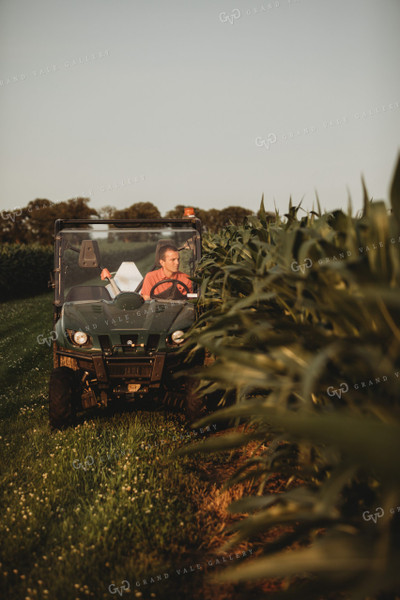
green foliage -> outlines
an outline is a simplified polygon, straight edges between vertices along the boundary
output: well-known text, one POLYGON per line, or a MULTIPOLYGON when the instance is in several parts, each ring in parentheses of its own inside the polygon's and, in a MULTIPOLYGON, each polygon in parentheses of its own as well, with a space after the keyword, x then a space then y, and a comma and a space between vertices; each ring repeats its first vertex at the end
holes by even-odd
POLYGON ((28 598, 67 600, 78 598, 110 599, 110 583, 120 586, 123 580, 130 581, 133 598, 141 590, 146 599, 155 593, 158 600, 174 598, 204 598, 202 591, 206 550, 199 551, 211 533, 209 515, 197 515, 198 502, 203 501, 198 460, 177 458, 173 452, 193 437, 180 415, 151 410, 95 411, 75 428, 50 434, 48 422, 48 381, 52 366, 52 348, 36 339, 52 330, 52 294, 46 294, 35 298, 0 303, 0 503, 3 512, 0 524, 0 597, 20 600, 28 598), (202 571, 178 578, 176 570, 202 562, 202 571), (169 579, 152 585, 149 578, 169 572, 169 579))
POLYGON ((25 296, 32 296, 36 294, 42 293, 48 289, 48 283, 53 266, 53 248, 48 246, 17 244, 4 244, 0 246, 0 300, 3 301, 7 299, 25 296))
MULTIPOLYGON (((235 206, 230 206, 223 209, 212 209, 206 210, 198 207, 194 207, 194 211, 197 217, 201 220, 204 230, 210 232, 217 232, 222 227, 224 227, 232 223, 240 226, 247 216, 252 215, 252 210, 241 207, 235 206)), ((165 216, 168 218, 182 218, 185 207, 184 205, 177 205, 175 208, 167 212, 165 216)))
POLYGON ((9 243, 51 245, 53 244, 54 223, 56 219, 77 218, 89 218, 93 215, 97 215, 96 210, 88 206, 89 198, 74 198, 67 201, 54 203, 46 199, 37 199, 28 203, 26 207, 12 211, 4 210, 0 212, 0 242, 9 243))
MULTIPOLYGON (((37 243, 47 245, 53 243, 54 220, 59 219, 84 219, 95 217, 106 219, 158 219, 162 217, 158 208, 150 202, 137 202, 126 208, 118 209, 112 206, 105 206, 97 210, 89 206, 90 198, 77 197, 64 201, 55 203, 47 199, 36 199, 28 203, 26 207, 0 211, 0 243, 37 243)), ((252 210, 236 206, 231 206, 220 210, 216 209, 205 210, 195 207, 195 213, 200 219, 205 230, 215 232, 220 228, 231 223, 239 226, 246 217, 252 214, 252 210)), ((186 206, 179 205, 166 213, 165 218, 182 218, 186 206)), ((271 219, 271 213, 267 213, 267 218, 271 219)))
MULTIPOLYGON (((228 485, 249 479, 257 483, 257 496, 241 499, 236 511, 251 514, 235 526, 236 532, 229 544, 262 536, 278 525, 290 526, 273 541, 265 544, 263 554, 249 566, 224 574, 224 580, 270 577, 281 577, 302 582, 302 597, 319 598, 328 588, 332 594, 346 593, 346 598, 362 599, 399 588, 400 579, 397 566, 400 558, 400 483, 397 462, 400 434, 400 288, 399 160, 391 192, 392 215, 383 202, 366 202, 362 216, 355 218, 339 210, 325 214, 310 213, 298 219, 299 206, 290 205, 285 219, 267 220, 263 203, 257 217, 250 218, 240 227, 230 226, 204 239, 205 251, 198 273, 202 293, 201 316, 188 342, 195 348, 205 348, 215 357, 215 362, 196 375, 202 379, 204 393, 208 383, 236 396, 236 404, 212 415, 212 420, 230 418, 246 424, 247 435, 201 445, 201 451, 224 450, 258 439, 259 448, 252 458, 229 480, 228 485), (282 493, 266 495, 270 478, 278 473, 286 482, 282 493)), ((293 587, 289 587, 286 597, 292 597, 293 587)))
POLYGON ((113 210, 108 218, 123 219, 156 219, 161 217, 159 210, 150 202, 139 202, 132 205, 128 208, 119 210, 113 210))

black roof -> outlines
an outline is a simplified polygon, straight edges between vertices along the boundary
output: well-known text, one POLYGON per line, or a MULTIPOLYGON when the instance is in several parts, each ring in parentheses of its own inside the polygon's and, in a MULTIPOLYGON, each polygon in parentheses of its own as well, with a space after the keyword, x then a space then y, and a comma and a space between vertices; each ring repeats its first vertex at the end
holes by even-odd
POLYGON ((191 227, 201 232, 201 221, 196 217, 192 217, 190 218, 180 218, 136 219, 57 219, 55 222, 55 234, 64 229, 70 229, 84 225, 92 226, 95 225, 112 225, 117 228, 130 227, 141 227, 158 226, 163 227, 167 226, 182 227, 191 227))

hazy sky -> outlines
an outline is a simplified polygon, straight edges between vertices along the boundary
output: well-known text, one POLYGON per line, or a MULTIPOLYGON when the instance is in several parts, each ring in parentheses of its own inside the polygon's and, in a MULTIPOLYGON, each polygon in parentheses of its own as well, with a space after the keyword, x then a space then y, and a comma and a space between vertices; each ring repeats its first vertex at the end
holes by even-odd
POLYGON ((400 146, 400 0, 281 0, 273 2, 253 0, 39 0, 0 0, 0 208, 21 207, 37 197, 57 201, 88 194, 95 209, 108 204, 121 208, 140 201, 154 202, 163 214, 178 203, 206 208, 240 205, 257 210, 263 192, 268 210, 273 208, 274 198, 281 212, 287 209, 289 196, 311 210, 317 189, 323 208, 347 208, 347 187, 355 208, 361 208, 361 176, 363 172, 371 197, 387 200, 389 185, 400 146))

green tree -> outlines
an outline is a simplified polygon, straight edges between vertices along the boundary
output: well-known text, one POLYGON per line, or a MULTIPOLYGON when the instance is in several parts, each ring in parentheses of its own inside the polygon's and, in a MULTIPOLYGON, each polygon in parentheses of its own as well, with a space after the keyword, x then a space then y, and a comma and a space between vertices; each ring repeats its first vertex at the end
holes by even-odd
POLYGON ((205 229, 210 232, 215 233, 220 229, 221 225, 221 210, 213 208, 208 210, 204 222, 205 229))
POLYGON ((54 210, 55 204, 47 199, 36 199, 29 202, 27 208, 28 216, 26 222, 26 243, 38 242, 44 245, 50 245, 53 239, 52 236, 53 230, 52 223, 54 223, 54 210))
POLYGON ((112 206, 108 205, 101 207, 98 211, 99 217, 102 219, 112 219, 114 216, 115 211, 116 213, 116 208, 112 206))
POLYGON ((125 209, 117 210, 116 209, 112 215, 112 218, 127 219, 154 219, 161 218, 161 215, 157 207, 150 202, 138 202, 125 209))
POLYGON ((29 202, 27 206, 21 209, 16 209, 0 212, 0 242, 4 243, 8 242, 22 244, 38 243, 42 245, 51 245, 53 241, 54 223, 56 219, 86 219, 92 216, 97 216, 97 210, 88 206, 90 198, 74 198, 58 203, 54 203, 47 199, 36 199, 29 202))
POLYGON ((28 231, 27 238, 27 243, 38 242, 44 245, 53 244, 54 223, 56 219, 87 219, 93 216, 98 216, 96 210, 88 206, 90 198, 75 198, 57 203, 53 203, 48 200, 42 199, 38 199, 33 201, 28 204, 28 218, 27 225, 28 231))
POLYGON ((252 210, 237 206, 230 206, 225 208, 220 211, 219 220, 220 218, 219 224, 221 228, 232 223, 237 226, 241 225, 246 217, 254 214, 252 210))
POLYGON ((26 243, 27 239, 27 227, 26 223, 28 218, 28 213, 27 208, 14 208, 0 211, 0 243, 15 243, 19 244, 26 243))
MULTIPOLYGON (((183 217, 184 209, 187 208, 183 205, 176 205, 175 208, 170 210, 165 214, 165 218, 181 218, 183 217)), ((196 212, 197 208, 195 208, 196 212)))
MULTIPOLYGON (((220 211, 216 209, 205 210, 198 207, 193 207, 195 215, 201 220, 203 228, 206 230, 215 231, 214 225, 216 221, 219 217, 220 211)), ((182 218, 184 213, 186 206, 182 205, 178 205, 173 209, 169 210, 165 215, 165 218, 182 218)))

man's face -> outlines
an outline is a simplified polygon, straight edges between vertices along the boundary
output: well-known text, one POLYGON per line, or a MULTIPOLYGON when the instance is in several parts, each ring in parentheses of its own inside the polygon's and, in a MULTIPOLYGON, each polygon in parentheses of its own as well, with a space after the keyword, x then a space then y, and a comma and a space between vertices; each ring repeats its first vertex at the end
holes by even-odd
POLYGON ((164 260, 160 259, 160 263, 166 274, 170 274, 175 273, 179 270, 179 265, 180 261, 179 252, 171 250, 167 250, 165 254, 164 260))

